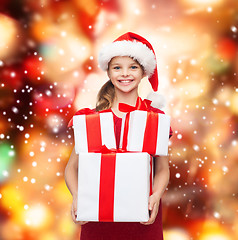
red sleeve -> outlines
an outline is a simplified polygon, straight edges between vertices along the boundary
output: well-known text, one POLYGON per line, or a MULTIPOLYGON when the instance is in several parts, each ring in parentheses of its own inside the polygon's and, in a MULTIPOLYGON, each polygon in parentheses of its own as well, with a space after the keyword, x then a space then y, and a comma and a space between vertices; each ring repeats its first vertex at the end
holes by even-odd
MULTIPOLYGON (((157 108, 155 108, 151 106, 150 105, 150 110, 152 110, 154 112, 158 113, 165 114, 165 112, 157 108)), ((173 131, 170 125, 170 129, 169 138, 173 135, 173 131)))

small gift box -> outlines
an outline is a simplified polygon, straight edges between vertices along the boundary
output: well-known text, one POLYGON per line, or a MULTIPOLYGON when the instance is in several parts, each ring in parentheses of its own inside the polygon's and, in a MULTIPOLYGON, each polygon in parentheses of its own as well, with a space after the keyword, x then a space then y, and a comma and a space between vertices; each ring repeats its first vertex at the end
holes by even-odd
POLYGON ((152 190, 152 173, 151 169, 152 163, 152 157, 147 153, 79 153, 78 176, 78 192, 77 215, 77 221, 120 222, 135 222, 148 221, 149 217, 148 206, 148 200, 152 190))
POLYGON ((126 151, 132 151, 147 152, 152 155, 164 155, 164 156, 168 155, 168 146, 170 129, 170 116, 150 110, 151 101, 146 99, 142 100, 139 96, 138 98, 135 107, 123 103, 119 103, 119 107, 120 111, 127 112, 122 122, 122 127, 120 141, 120 148, 126 151))
POLYGON ((120 148, 127 151, 134 151, 147 152, 152 155, 159 155, 164 156, 168 155, 168 147, 170 127, 170 116, 163 114, 157 113, 150 111, 133 110, 135 111, 128 112, 123 119, 122 124, 122 128, 120 142, 120 148))
POLYGON ((99 152, 101 148, 104 144, 108 148, 116 148, 116 142, 114 128, 113 114, 110 112, 99 113, 97 112, 89 112, 89 114, 84 114, 86 111, 82 111, 83 115, 78 112, 79 115, 74 115, 72 124, 73 124, 74 135, 75 145, 75 151, 78 155, 79 152, 99 152))

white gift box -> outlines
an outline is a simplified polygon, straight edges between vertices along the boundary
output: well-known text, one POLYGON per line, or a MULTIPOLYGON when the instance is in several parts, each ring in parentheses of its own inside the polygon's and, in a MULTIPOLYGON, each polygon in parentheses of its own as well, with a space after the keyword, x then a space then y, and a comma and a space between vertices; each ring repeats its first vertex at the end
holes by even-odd
POLYGON ((135 222, 148 221, 149 217, 148 206, 148 201, 152 185, 152 173, 151 169, 152 163, 152 157, 147 153, 108 153, 104 154, 98 153, 83 153, 79 152, 78 173, 78 191, 77 214, 77 221, 90 221, 113 222, 135 222))
POLYGON ((121 148, 127 151, 136 151, 147 152, 152 155, 156 155, 167 156, 168 154, 168 149, 170 126, 170 117, 169 115, 152 112, 143 111, 139 110, 135 110, 126 114, 123 118, 122 123, 122 127, 120 141, 120 148, 121 148))
POLYGON ((75 145, 75 151, 77 155, 80 152, 91 152, 100 151, 103 145, 110 149, 112 148, 116 148, 116 142, 114 128, 113 114, 110 112, 103 113, 99 113, 86 115, 77 115, 73 116, 73 125, 75 145))

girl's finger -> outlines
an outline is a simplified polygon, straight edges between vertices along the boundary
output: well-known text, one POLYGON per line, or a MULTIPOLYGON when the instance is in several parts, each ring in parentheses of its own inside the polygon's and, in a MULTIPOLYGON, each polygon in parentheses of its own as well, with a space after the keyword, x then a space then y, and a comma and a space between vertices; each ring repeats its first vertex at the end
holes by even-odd
POLYGON ((74 222, 75 223, 77 223, 76 218, 76 212, 72 206, 71 211, 71 215, 74 222))
POLYGON ((150 219, 148 219, 152 221, 150 221, 151 223, 154 222, 155 219, 158 211, 158 209, 156 205, 156 202, 153 207, 153 209, 151 213, 150 219))
POLYGON ((149 210, 152 210, 154 208, 154 204, 156 203, 153 202, 149 202, 149 210))
POLYGON ((76 223, 80 225, 83 225, 89 222, 87 221, 77 221, 76 223))
POLYGON ((154 203, 153 206, 153 208, 151 212, 149 220, 146 222, 139 222, 142 224, 147 225, 152 224, 155 220, 158 210, 157 203, 154 203))

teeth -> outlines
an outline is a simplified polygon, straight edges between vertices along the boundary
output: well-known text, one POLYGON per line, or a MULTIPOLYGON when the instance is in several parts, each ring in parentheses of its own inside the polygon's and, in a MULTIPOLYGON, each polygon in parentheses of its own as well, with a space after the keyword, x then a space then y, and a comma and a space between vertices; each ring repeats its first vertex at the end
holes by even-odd
POLYGON ((120 80, 120 82, 124 83, 128 83, 132 81, 128 80, 120 80))

